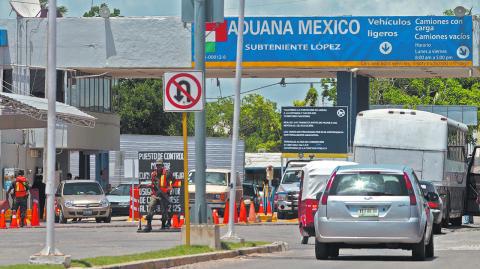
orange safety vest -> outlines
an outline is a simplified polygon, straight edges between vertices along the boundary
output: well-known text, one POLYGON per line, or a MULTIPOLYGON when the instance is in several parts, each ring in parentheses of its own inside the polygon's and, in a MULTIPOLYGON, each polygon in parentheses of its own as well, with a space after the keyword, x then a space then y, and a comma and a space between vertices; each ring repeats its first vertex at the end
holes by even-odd
POLYGON ((21 176, 19 176, 16 178, 15 185, 15 197, 18 198, 22 198, 27 196, 27 189, 25 185, 27 181, 25 177, 21 176))
MULTIPOLYGON (((173 185, 172 184, 172 181, 168 182, 167 175, 167 170, 164 168, 162 171, 162 173, 159 178, 159 187, 162 192, 167 193, 168 191, 169 186, 173 185)), ((155 184, 154 180, 156 180, 156 178, 157 174, 155 170, 152 174, 152 185, 154 185, 155 184)))

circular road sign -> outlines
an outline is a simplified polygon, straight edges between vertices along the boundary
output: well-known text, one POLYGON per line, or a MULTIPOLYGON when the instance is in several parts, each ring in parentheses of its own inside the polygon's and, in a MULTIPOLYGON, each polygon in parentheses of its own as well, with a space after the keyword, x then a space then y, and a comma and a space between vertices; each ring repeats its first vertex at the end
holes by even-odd
POLYGON ((203 108, 202 96, 203 92, 202 86, 203 78, 203 73, 196 71, 189 72, 165 73, 164 81, 166 81, 164 95, 164 111, 201 111, 203 108))

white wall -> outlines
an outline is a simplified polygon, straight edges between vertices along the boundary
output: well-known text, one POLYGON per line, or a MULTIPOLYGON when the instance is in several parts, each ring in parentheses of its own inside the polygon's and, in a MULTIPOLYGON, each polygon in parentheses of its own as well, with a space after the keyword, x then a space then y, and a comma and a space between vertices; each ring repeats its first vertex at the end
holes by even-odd
MULTIPOLYGON (((112 67, 127 68, 131 67, 154 68, 185 68, 191 66, 191 29, 184 28, 180 18, 172 17, 123 17, 110 19, 96 18, 58 18, 58 53, 57 62, 58 68, 101 68, 112 67)), ((6 28, 8 32, 9 48, 0 48, 4 57, 0 57, 0 66, 2 62, 7 65, 12 63, 16 64, 45 67, 46 55, 46 32, 47 20, 42 18, 29 18, 18 20, 18 38, 17 34, 17 20, 7 19, 0 19, 0 28, 6 28)))

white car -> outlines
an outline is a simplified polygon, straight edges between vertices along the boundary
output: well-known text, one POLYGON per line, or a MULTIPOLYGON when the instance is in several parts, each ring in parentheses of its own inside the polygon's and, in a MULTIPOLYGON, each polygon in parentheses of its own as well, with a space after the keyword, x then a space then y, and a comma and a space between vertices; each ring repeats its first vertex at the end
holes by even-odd
POLYGON ((360 165, 356 166, 341 166, 336 169, 329 180, 321 197, 315 217, 315 229, 316 235, 315 252, 317 260, 338 257, 340 248, 395 248, 411 250, 414 260, 421 260, 434 256, 433 215, 427 203, 417 177, 412 169, 404 166, 376 165, 360 165))

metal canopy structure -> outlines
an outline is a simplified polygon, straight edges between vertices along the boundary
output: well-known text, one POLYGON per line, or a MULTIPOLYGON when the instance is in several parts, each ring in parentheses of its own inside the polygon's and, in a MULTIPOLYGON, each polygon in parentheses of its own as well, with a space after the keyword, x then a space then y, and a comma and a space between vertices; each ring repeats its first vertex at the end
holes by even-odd
MULTIPOLYGON (((477 66, 463 67, 355 67, 335 68, 337 67, 327 68, 309 68, 308 67, 269 68, 251 68, 245 67, 242 77, 247 78, 335 78, 338 72, 355 70, 356 74, 372 78, 459 78, 480 77, 480 70, 477 66)), ((168 69, 158 68, 77 68, 76 70, 91 74, 104 74, 117 78, 157 78, 162 77, 165 72, 176 70, 183 71, 190 69, 191 67, 173 68, 168 69)), ((207 68, 206 73, 206 78, 231 78, 235 77, 235 72, 234 68, 207 68)))
MULTIPOLYGON (((23 95, 0 92, 0 129, 16 129, 39 128, 46 128, 47 122, 48 101, 47 99, 23 95)), ((61 122, 82 127, 94 128, 96 118, 85 113, 74 107, 56 101, 57 111, 57 120, 61 121, 61 122)))

